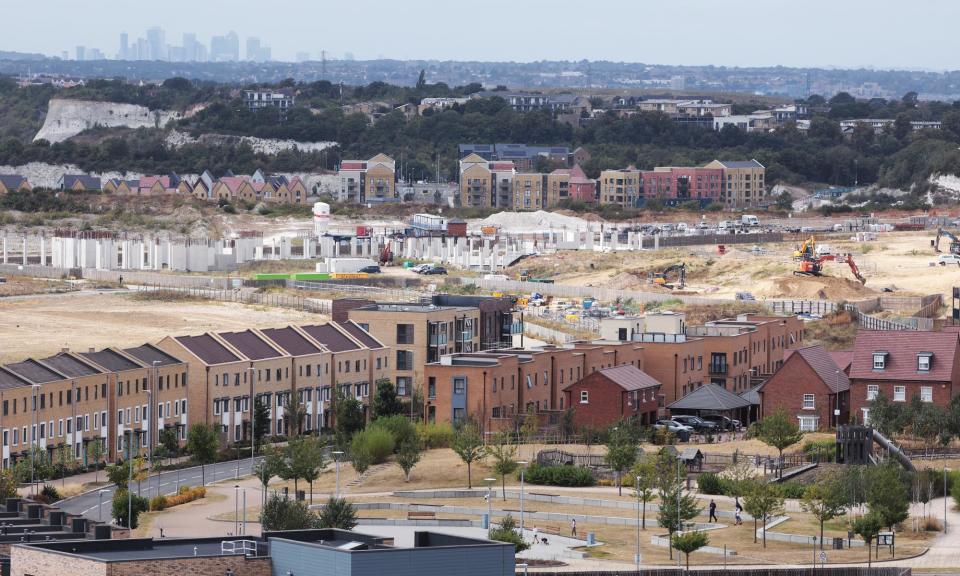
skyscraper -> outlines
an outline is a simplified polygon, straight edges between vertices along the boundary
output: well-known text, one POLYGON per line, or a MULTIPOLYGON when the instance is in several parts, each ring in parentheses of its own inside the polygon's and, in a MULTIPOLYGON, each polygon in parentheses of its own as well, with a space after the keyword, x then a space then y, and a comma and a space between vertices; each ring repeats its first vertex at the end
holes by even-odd
POLYGON ((198 48, 200 45, 196 39, 196 34, 192 33, 185 33, 183 36, 183 46, 184 60, 188 62, 195 62, 199 60, 198 56, 198 48))
POLYGON ((211 40, 210 55, 210 60, 216 62, 234 62, 239 60, 239 38, 235 31, 231 31, 224 36, 213 36, 211 40))
POLYGON ((129 38, 127 32, 122 32, 120 35, 120 46, 118 55, 118 59, 123 60, 130 60, 129 47, 129 38))
POLYGON ((85 60, 85 56, 86 48, 83 46, 76 46, 75 52, 76 54, 76 59, 77 61, 81 61, 85 60))
POLYGON ((155 60, 167 60, 167 47, 165 39, 165 31, 161 28, 155 26, 147 30, 147 41, 149 53, 146 59, 155 60))

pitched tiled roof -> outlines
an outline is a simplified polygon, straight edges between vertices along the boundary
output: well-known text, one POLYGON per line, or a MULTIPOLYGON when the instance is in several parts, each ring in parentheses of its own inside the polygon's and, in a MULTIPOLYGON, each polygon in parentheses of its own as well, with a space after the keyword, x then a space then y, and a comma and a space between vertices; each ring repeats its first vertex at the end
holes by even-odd
POLYGON ((850 379, 933 381, 950 381, 954 378, 953 369, 954 362, 958 349, 958 333, 944 332, 900 331, 869 331, 861 330, 857 335, 850 372, 850 379), (930 371, 918 371, 918 355, 922 353, 930 353, 930 371), (873 353, 886 352, 884 370, 873 370, 873 353))
POLYGON ((58 354, 58 355, 40 360, 45 365, 69 377, 81 377, 101 373, 101 370, 95 368, 79 360, 68 354, 58 354))
POLYGON ((21 377, 32 382, 40 384, 64 379, 63 375, 42 365, 32 358, 21 362, 6 365, 5 367, 12 372, 21 377))
POLYGON ((360 346, 350 339, 331 324, 324 324, 320 325, 310 325, 301 327, 307 334, 322 344, 332 352, 342 352, 352 350, 360 349, 360 346))
POLYGON ((847 372, 853 360, 853 350, 840 350, 838 351, 830 351, 829 353, 840 370, 847 372))
MULTIPOLYGON (((625 391, 633 391, 658 387, 661 386, 659 382, 651 376, 632 365, 628 364, 600 370, 598 373, 620 387, 625 391)), ((569 388, 576 383, 573 383, 566 387, 569 388)))
POLYGON ((30 382, 5 369, 0 365, 0 389, 7 389, 25 386, 29 386, 30 382))
POLYGON ((754 159, 746 161, 734 161, 718 160, 724 167, 729 169, 746 168, 762 168, 764 166, 754 159))
POLYGON ((196 336, 181 336, 175 338, 178 342, 208 365, 220 364, 238 361, 241 359, 234 354, 208 334, 196 336))
POLYGON ((225 332, 217 334, 222 338, 248 358, 252 360, 259 360, 269 358, 275 358, 282 355, 262 339, 251 330, 247 330, 240 332, 225 332))
POLYGON ((383 345, 365 330, 355 323, 351 321, 346 322, 338 324, 346 330, 349 334, 369 348, 374 349, 383 347, 383 345))
POLYGON ((82 184, 82 187, 88 190, 97 190, 101 189, 101 179, 97 177, 85 175, 64 175, 63 180, 65 188, 73 188, 78 181, 82 184))
POLYGON ((320 353, 322 350, 316 346, 291 327, 275 328, 262 329, 261 333, 289 354, 295 356, 302 356, 320 353))
POLYGON ((740 396, 744 399, 749 402, 753 405, 760 405, 760 397, 758 392, 762 385, 757 385, 741 393, 740 396))
POLYGON ((11 190, 15 190, 20 188, 20 186, 27 180, 23 176, 17 175, 8 175, 0 174, 0 181, 6 189, 11 190))
POLYGON ((178 359, 150 344, 145 344, 140 346, 124 349, 123 351, 148 366, 152 366, 154 362, 158 362, 158 365, 165 366, 180 364, 185 364, 182 360, 178 359))
POLYGON ((688 410, 731 410, 752 405, 749 401, 715 384, 710 383, 704 385, 671 404, 667 407, 673 410, 677 409, 688 410))
POLYGON ((100 351, 81 353, 80 355, 87 359, 108 370, 117 372, 131 370, 139 368, 141 366, 126 357, 110 349, 105 349, 100 351))
POLYGON ((841 392, 849 390, 849 380, 846 373, 838 366, 830 353, 826 351, 820 346, 810 346, 796 350, 796 354, 803 358, 805 362, 809 365, 823 382, 834 392, 841 392))

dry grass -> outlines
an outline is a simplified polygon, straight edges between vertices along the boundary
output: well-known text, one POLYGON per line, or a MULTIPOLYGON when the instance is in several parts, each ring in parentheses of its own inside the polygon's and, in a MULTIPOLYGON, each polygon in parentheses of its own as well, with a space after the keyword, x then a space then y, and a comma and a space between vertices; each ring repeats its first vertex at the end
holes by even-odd
POLYGON ((206 301, 206 299, 195 296, 187 292, 168 289, 160 289, 158 290, 139 291, 130 295, 130 300, 141 302, 160 302, 173 303, 196 302, 206 301))

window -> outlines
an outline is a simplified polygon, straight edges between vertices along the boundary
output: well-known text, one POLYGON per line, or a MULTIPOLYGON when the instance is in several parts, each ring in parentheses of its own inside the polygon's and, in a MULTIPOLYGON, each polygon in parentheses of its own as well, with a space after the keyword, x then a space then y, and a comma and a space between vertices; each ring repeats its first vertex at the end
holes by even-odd
POLYGON ((396 379, 397 383, 396 390, 397 395, 402 396, 407 396, 411 388, 411 383, 412 379, 409 377, 397 377, 396 379))
POLYGON ((921 353, 918 357, 918 371, 929 371, 930 369, 931 354, 921 353))
POLYGON ((894 386, 893 400, 897 402, 905 402, 906 390, 905 386, 894 386))
POLYGON ((436 381, 435 377, 428 377, 428 398, 432 399, 436 399, 436 381))
POLYGON ((882 370, 885 368, 885 364, 886 352, 878 352, 873 354, 873 370, 882 370))
POLYGON ((454 423, 462 421, 465 417, 465 408, 454 408, 453 413, 453 419, 454 423))
POLYGON ((453 379, 454 389, 454 394, 462 395, 465 394, 466 378, 458 377, 453 379))
POLYGON ((867 385, 867 401, 871 401, 875 399, 879 392, 879 388, 878 385, 867 385))
POLYGON ((920 386, 920 398, 922 402, 926 402, 928 403, 933 401, 933 394, 932 392, 933 388, 929 386, 920 386))
POLYGON ((580 393, 580 403, 583 404, 588 404, 589 402, 589 392, 586 390, 581 390, 580 393))
POLYGON ((803 394, 803 409, 810 410, 815 408, 815 394, 803 394))
POLYGON ((526 375, 526 385, 528 389, 532 388, 533 386, 533 380, 530 374, 526 375))
POLYGON ((396 350, 396 370, 412 370, 414 361, 413 358, 413 351, 396 350))
POLYGON ((404 345, 414 344, 414 324, 397 324, 396 329, 396 344, 406 344, 404 345))

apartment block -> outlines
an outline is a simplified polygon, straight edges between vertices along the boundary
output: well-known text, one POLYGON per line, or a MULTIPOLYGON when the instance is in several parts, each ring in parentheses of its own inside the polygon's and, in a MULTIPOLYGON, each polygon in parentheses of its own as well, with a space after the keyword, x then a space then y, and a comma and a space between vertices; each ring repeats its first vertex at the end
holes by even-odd
POLYGON ((546 176, 544 210, 556 207, 563 201, 577 201, 587 203, 592 203, 596 201, 595 195, 596 183, 588 178, 579 165, 575 165, 571 168, 563 168, 555 170, 546 176))
POLYGON ((615 204, 625 208, 635 208, 640 195, 641 183, 641 172, 632 165, 627 168, 620 170, 605 170, 601 172, 599 182, 600 204, 615 204))
POLYGON ((641 343, 644 350, 644 371, 661 383, 666 404, 670 404, 707 383, 712 383, 739 395, 753 388, 753 382, 773 373, 782 365, 786 348, 799 347, 803 338, 803 322, 794 317, 763 316, 746 314, 733 318, 708 322, 701 326, 687 326, 684 314, 668 312, 635 317, 605 319, 601 321, 601 337, 603 341, 619 341, 641 343))
POLYGON ((542 426, 559 426, 561 413, 570 406, 563 391, 567 386, 598 370, 629 364, 642 369, 642 346, 634 343, 620 342, 577 342, 560 347, 556 346, 528 349, 515 348, 475 353, 448 354, 425 366, 426 386, 426 414, 428 421, 457 422, 472 416, 486 431, 513 430, 518 420, 530 411, 537 416, 542 426))
POLYGON ((728 161, 714 160, 706 165, 705 168, 723 169, 724 175, 724 184, 720 194, 720 202, 730 208, 747 208, 766 204, 765 167, 756 160, 742 161, 728 161))
POLYGON ((489 168, 491 175, 492 203, 493 207, 512 208, 514 203, 513 180, 517 172, 514 163, 510 161, 497 161, 489 163, 489 168))
POLYGON ((652 171, 642 171, 641 176, 641 185, 640 198, 644 200, 656 199, 665 201, 669 204, 695 200, 707 202, 712 201, 719 201, 723 185, 724 170, 716 168, 684 167, 657 167, 652 171))
POLYGON ((396 177, 396 162, 390 157, 381 153, 368 160, 343 160, 338 170, 340 185, 338 199, 345 202, 361 203, 374 202, 391 202, 397 200, 396 177))
POLYGON ((539 210, 545 207, 545 190, 547 177, 539 173, 523 173, 514 175, 513 180, 513 210, 539 210))
POLYGON ((471 154, 459 160, 459 194, 458 199, 461 207, 491 207, 493 200, 492 188, 493 184, 492 173, 490 169, 490 162, 477 154, 471 154))

